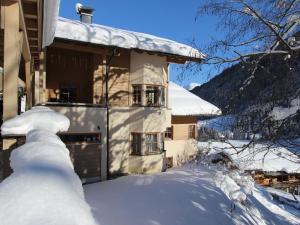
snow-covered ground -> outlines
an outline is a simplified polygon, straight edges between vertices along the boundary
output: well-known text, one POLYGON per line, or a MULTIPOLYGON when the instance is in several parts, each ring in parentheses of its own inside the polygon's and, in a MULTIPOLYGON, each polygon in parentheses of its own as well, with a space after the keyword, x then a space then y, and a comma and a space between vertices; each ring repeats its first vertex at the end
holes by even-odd
POLYGON ((99 224, 106 225, 179 225, 220 224, 225 225, 232 224, 300 224, 300 212, 287 208, 283 208, 274 201, 272 199, 271 195, 262 188, 253 186, 248 178, 244 179, 241 175, 233 174, 229 176, 227 172, 220 169, 195 163, 190 163, 181 168, 173 169, 164 173, 152 175, 139 175, 122 177, 114 180, 84 186, 85 195, 99 224), (234 193, 244 194, 241 199, 233 199, 234 193))

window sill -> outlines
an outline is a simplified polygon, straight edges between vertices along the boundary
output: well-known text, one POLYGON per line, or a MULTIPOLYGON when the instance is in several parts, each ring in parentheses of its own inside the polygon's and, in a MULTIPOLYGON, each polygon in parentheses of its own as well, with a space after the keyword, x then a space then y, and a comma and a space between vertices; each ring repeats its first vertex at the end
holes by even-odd
POLYGON ((131 153, 130 156, 141 156, 139 157, 147 156, 160 155, 164 153, 164 149, 163 151, 151 152, 152 153, 140 154, 135 154, 131 153))
POLYGON ((100 108, 105 107, 103 104, 99 104, 85 103, 70 103, 54 102, 45 102, 47 103, 43 103, 39 105, 46 106, 58 106, 73 107, 73 106, 78 107, 93 107, 97 108, 96 107, 100 108))

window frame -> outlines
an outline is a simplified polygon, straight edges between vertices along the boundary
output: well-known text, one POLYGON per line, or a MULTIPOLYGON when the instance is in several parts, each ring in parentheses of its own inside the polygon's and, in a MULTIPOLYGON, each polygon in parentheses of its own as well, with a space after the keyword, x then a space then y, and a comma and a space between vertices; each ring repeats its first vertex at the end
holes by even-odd
POLYGON ((190 124, 189 126, 188 124, 188 138, 191 139, 196 139, 196 125, 194 125, 190 124), (191 130, 191 126, 193 129, 194 130, 191 130))
POLYGON ((169 139, 173 140, 173 126, 169 127, 168 126, 165 132, 165 139, 169 139))
POLYGON ((143 147, 143 137, 142 133, 132 132, 130 135, 130 154, 133 155, 142 155, 143 147), (134 145, 135 137, 134 139, 134 135, 138 135, 140 139, 140 143, 138 143, 138 138, 136 141, 137 141, 134 145), (134 147, 133 146, 136 145, 135 148, 141 148, 137 150, 139 151, 134 151, 134 147), (141 146, 138 146, 139 145, 141 146))
POLYGON ((135 106, 142 106, 143 104, 143 86, 141 85, 135 84, 137 85, 132 85, 132 99, 131 97, 132 105, 135 106), (134 100, 137 94, 135 92, 135 88, 138 88, 139 94, 140 96, 136 98, 140 98, 138 102, 136 103, 134 100))
POLYGON ((145 133, 145 152, 147 155, 151 155, 156 154, 160 152, 159 147, 159 136, 158 138, 159 133, 145 133), (147 141, 147 136, 151 136, 149 135, 156 137, 156 141, 154 142, 147 142, 148 140, 147 141), (155 146, 155 150, 153 151, 149 151, 147 144, 148 146, 150 143, 151 147, 155 146))

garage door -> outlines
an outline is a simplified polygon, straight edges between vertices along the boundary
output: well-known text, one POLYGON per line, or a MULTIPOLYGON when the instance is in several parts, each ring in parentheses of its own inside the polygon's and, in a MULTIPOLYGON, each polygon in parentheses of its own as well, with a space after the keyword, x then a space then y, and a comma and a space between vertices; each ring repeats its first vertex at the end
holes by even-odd
POLYGON ((70 156, 72 160, 74 167, 75 171, 81 179, 83 183, 87 183, 99 181, 101 180, 101 135, 98 133, 92 133, 87 134, 61 134, 60 136, 66 145, 70 152, 70 156))

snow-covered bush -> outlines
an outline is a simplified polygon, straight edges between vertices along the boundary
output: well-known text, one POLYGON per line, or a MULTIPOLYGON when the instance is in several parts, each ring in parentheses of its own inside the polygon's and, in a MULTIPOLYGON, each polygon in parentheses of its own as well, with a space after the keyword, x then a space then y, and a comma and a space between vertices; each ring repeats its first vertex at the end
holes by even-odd
POLYGON ((78 176, 75 174, 68 150, 64 144, 55 133, 59 131, 66 131, 69 126, 69 122, 67 118, 45 107, 37 107, 15 118, 8 121, 3 124, 3 133, 8 134, 18 134, 22 133, 26 134, 26 143, 22 146, 13 150, 10 158, 13 171, 11 175, 0 184, 0 224, 7 225, 14 225, 18 224, 27 225, 39 225, 43 224, 60 225, 96 225, 89 206, 85 201, 81 182, 78 176))

